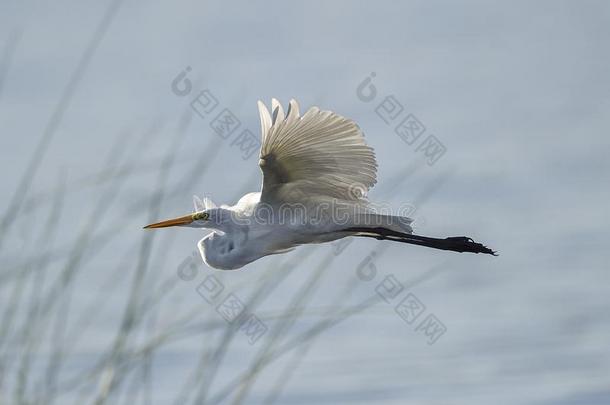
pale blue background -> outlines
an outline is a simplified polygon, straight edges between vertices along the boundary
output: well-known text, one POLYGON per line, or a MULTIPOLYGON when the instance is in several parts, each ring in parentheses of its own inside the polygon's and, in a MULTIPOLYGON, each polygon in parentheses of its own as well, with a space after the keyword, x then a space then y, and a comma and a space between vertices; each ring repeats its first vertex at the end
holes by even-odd
MULTIPOLYGON (((186 180, 186 187, 165 197, 157 216, 168 217, 190 211, 192 194, 208 195, 218 202, 233 203, 237 194, 257 190, 260 180, 255 158, 243 160, 238 149, 214 135, 207 121, 194 115, 165 185, 158 178, 160 162, 178 137, 180 122, 192 97, 179 98, 171 92, 170 83, 187 65, 196 90, 207 88, 249 128, 258 135, 257 100, 298 98, 303 110, 314 104, 357 120, 379 157, 379 185, 370 193, 373 200, 418 203, 419 233, 434 236, 468 235, 500 251, 499 258, 443 252, 392 244, 375 258, 378 278, 368 283, 356 280, 356 268, 377 244, 374 240, 356 240, 326 268, 306 311, 282 337, 283 343, 322 319, 327 307, 350 307, 375 294, 375 286, 389 273, 406 282, 438 265, 442 270, 410 289, 448 329, 433 346, 400 319, 384 301, 320 334, 306 352, 290 351, 262 371, 245 403, 262 403, 279 377, 287 380, 276 403, 491 404, 606 404, 610 402, 609 230, 610 131, 610 5, 605 1, 485 2, 374 2, 354 1, 273 2, 125 1, 118 9, 81 79, 23 200, 28 203, 2 239, 2 275, 15 275, 26 263, 45 274, 45 282, 29 278, 23 291, 46 290, 67 266, 70 249, 86 229, 113 237, 110 241, 90 240, 68 298, 56 311, 69 311, 66 335, 79 335, 57 377, 61 381, 88 369, 113 343, 146 234, 140 227, 150 221, 149 203, 159 190, 186 180), (398 138, 373 111, 384 95, 393 95, 448 147, 445 155, 433 166, 414 164, 420 155, 398 138), (51 238, 41 235, 62 178, 66 188, 62 215, 51 238), (137 166, 120 188, 94 175, 129 160, 137 166), (379 98, 367 104, 356 98, 356 86, 373 71, 379 98), (208 172, 185 179, 191 167, 203 158, 210 159, 208 172), (412 163, 418 170, 395 187, 395 177, 412 163), (82 315, 90 319, 86 331, 75 326, 82 315), (346 296, 340 294, 352 282, 356 288, 346 296), (294 371, 288 380, 285 367, 294 371)), ((0 73, 0 154, 2 214, 6 216, 9 204, 66 85, 110 2, 52 2, 4 0, 0 5, 0 46, 3 50, 0 73)), ((276 324, 271 314, 281 313, 334 247, 330 245, 301 248, 288 256, 264 258, 238 272, 219 274, 228 289, 247 301, 261 275, 276 277, 278 264, 309 251, 296 270, 254 310, 269 326, 269 334, 252 347, 240 333, 230 343, 218 374, 211 383, 212 397, 248 368, 276 324)), ((109 403, 124 401, 130 391, 143 403, 170 403, 188 382, 202 349, 219 345, 220 333, 194 333, 162 348, 154 358, 148 385, 130 377, 109 403)), ((196 281, 181 282, 128 343, 134 347, 193 309, 224 327, 222 320, 194 290, 211 270, 202 264, 196 281)), ((176 266, 194 250, 200 230, 160 230, 152 243, 145 292, 176 278, 176 266)), ((41 330, 33 367, 43 373, 53 337, 53 320, 41 330)), ((12 375, 22 349, 16 340, 3 348, 3 361, 12 375)), ((2 308, 7 308, 17 278, 4 277, 0 289, 2 308)), ((14 380, 6 378, 0 392, 9 404, 12 400, 14 380)), ((20 306, 11 331, 28 322, 25 307, 20 306)), ((74 392, 64 392, 55 403, 72 403, 74 392)), ((27 392, 46 392, 32 383, 27 392)), ((97 381, 90 385, 92 398, 98 388, 97 381)))

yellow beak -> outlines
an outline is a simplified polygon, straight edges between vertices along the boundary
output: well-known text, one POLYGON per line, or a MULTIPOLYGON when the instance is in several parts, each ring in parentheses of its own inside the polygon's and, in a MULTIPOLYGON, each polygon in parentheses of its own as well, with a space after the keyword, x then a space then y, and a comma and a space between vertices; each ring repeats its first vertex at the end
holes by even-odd
POLYGON ((175 226, 188 225, 194 221, 193 214, 187 215, 171 219, 155 223, 145 226, 144 229, 159 228, 170 227, 175 226))

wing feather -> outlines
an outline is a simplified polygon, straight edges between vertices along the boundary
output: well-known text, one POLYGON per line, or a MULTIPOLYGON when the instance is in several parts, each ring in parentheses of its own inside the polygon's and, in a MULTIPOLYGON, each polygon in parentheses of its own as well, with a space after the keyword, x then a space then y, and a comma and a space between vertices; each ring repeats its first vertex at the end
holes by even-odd
POLYGON ((280 122, 284 120, 284 113, 283 109, 281 105, 277 99, 273 98, 272 100, 273 124, 275 125, 278 121, 279 120, 280 122))
POLYGON ((294 100, 290 101, 286 116, 280 103, 273 98, 271 118, 265 104, 258 102, 262 131, 262 144, 259 163, 264 175, 261 197, 262 202, 297 202, 306 197, 324 197, 355 201, 363 200, 367 192, 376 182, 377 163, 373 149, 365 143, 363 134, 360 129, 354 122, 331 111, 323 111, 316 107, 312 107, 300 116, 298 103, 294 100))
POLYGON ((262 139, 264 143, 270 128, 272 125, 272 121, 271 116, 265 105, 260 101, 256 104, 258 105, 259 113, 261 124, 261 129, 262 139))

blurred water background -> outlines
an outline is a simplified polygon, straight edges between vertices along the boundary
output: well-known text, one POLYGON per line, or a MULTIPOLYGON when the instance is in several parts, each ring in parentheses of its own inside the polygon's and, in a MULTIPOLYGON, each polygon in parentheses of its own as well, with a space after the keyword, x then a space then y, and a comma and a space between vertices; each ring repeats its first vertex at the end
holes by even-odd
POLYGON ((610 6, 606 1, 463 2, 245 2, 153 1, 49 2, 3 0, 0 4, 0 220, 0 404, 324 403, 435 404, 610 404, 609 230, 610 130, 610 6), (255 154, 251 156, 236 139, 244 128, 259 136, 257 100, 298 98, 302 111, 314 104, 357 120, 379 160, 379 181, 369 198, 393 205, 412 204, 418 233, 433 236, 468 235, 500 251, 500 257, 460 254, 368 240, 302 247, 289 254, 264 258, 237 272, 217 272, 190 257, 203 233, 193 228, 143 232, 145 223, 190 212, 192 195, 207 196, 218 202, 232 203, 245 192, 258 190, 261 179, 255 154), (228 323, 216 309, 231 292, 263 324, 263 334, 228 323), (241 121, 239 130, 224 140, 210 127, 215 116, 225 107, 241 121), (409 146, 393 129, 410 113, 426 128, 420 139, 409 146), (205 89, 219 102, 212 114, 197 115, 190 104, 205 89), (394 309, 406 298, 426 306, 416 320, 405 321, 394 309), (433 134, 445 151, 432 165, 419 144, 433 134), (384 123, 382 103, 390 96, 403 107, 395 122, 384 123), (377 292, 398 281, 403 289, 387 303, 377 292), (200 284, 225 286, 210 304, 200 284), (188 68, 188 82, 178 82, 185 95, 176 94, 171 82, 188 68))

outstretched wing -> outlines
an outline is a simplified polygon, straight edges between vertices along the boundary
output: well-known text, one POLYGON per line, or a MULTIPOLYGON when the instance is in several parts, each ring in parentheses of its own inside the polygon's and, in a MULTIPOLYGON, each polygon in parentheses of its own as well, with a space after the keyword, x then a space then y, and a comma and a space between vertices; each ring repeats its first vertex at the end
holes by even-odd
POLYGON ((258 102, 262 131, 262 144, 259 164, 263 173, 263 184, 261 194, 261 202, 299 202, 304 199, 320 196, 352 201, 363 200, 367 192, 376 182, 377 165, 373 149, 366 144, 362 132, 354 122, 330 111, 322 111, 316 107, 310 108, 304 115, 300 116, 298 103, 291 99, 286 116, 278 100, 273 99, 271 115, 262 101, 258 102))

